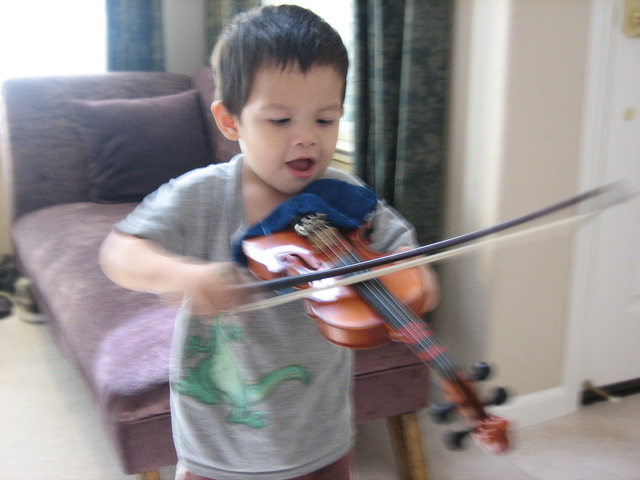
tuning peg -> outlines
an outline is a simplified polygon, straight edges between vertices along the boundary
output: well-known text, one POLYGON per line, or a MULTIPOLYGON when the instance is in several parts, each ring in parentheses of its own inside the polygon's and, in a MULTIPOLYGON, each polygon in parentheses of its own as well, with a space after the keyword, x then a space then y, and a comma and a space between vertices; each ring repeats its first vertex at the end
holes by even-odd
POLYGON ((445 446, 451 450, 461 450, 464 446, 464 441, 467 436, 475 430, 471 429, 465 429, 467 430, 455 431, 451 431, 446 433, 444 439, 445 446))
POLYGON ((444 405, 433 405, 430 407, 428 412, 432 419, 436 423, 445 423, 449 421, 451 412, 456 408, 456 404, 446 404, 444 405))
POLYGON ((494 389, 492 398, 482 404, 486 406, 488 405, 492 405, 496 406, 504 404, 508 398, 508 394, 506 390, 502 387, 498 387, 494 389))
POLYGON ((486 362, 476 362, 472 367, 472 378, 477 381, 483 381, 487 379, 491 373, 491 369, 490 365, 486 362))

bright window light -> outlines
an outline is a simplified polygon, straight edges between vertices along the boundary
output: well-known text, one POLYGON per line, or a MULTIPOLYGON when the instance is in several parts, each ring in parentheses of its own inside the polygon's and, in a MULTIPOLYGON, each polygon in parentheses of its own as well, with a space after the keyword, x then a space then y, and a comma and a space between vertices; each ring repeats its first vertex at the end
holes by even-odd
POLYGON ((106 72, 106 8, 104 0, 30 0, 8 1, 1 0, 0 5, 0 81, 10 77, 49 75, 66 75, 106 72))

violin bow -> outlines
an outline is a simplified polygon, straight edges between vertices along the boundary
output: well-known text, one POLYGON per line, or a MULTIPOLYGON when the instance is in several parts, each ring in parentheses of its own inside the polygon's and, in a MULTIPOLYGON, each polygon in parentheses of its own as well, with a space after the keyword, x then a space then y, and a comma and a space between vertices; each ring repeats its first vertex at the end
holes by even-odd
POLYGON ((336 267, 325 270, 241 285, 235 287, 246 292, 285 289, 332 277, 344 276, 325 286, 313 286, 230 308, 226 312, 245 312, 285 304, 305 297, 318 291, 357 283, 397 271, 431 263, 458 255, 492 244, 510 241, 534 233, 549 230, 591 218, 606 209, 633 199, 637 196, 637 192, 631 193, 623 189, 617 184, 602 186, 532 212, 491 226, 405 251, 349 265, 336 267), (581 213, 563 219, 489 239, 482 239, 569 208, 589 200, 606 195, 610 193, 610 198, 581 213))

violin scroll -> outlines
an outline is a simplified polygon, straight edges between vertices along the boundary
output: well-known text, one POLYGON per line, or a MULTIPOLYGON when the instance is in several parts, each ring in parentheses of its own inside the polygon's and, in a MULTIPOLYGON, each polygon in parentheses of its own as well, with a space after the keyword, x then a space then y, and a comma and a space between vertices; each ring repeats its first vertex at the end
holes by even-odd
POLYGON ((488 414, 484 410, 484 406, 500 405, 506 403, 508 396, 507 391, 501 387, 495 388, 489 400, 479 401, 469 383, 473 381, 482 381, 489 377, 490 367, 485 363, 476 363, 473 368, 473 373, 469 380, 457 374, 449 378, 441 379, 442 388, 449 403, 430 407, 429 412, 434 422, 441 423, 450 421, 453 413, 459 414, 466 425, 465 429, 458 431, 446 432, 444 441, 448 448, 456 450, 461 449, 467 436, 471 436, 482 448, 491 453, 498 454, 506 452, 509 448, 507 433, 509 422, 503 418, 488 414))

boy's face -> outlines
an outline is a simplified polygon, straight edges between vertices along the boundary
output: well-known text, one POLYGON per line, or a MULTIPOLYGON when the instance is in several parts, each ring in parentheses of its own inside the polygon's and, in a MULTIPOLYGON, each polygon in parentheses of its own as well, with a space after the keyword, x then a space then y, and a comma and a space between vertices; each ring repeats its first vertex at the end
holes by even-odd
POLYGON ((260 186, 288 196, 296 194, 310 183, 322 176, 332 159, 337 141, 339 121, 343 113, 342 102, 343 80, 333 67, 325 66, 313 67, 304 74, 296 65, 292 68, 268 67, 260 69, 256 74, 249 98, 238 117, 232 115, 234 128, 232 137, 236 136, 244 156, 245 179, 256 182, 260 186))

